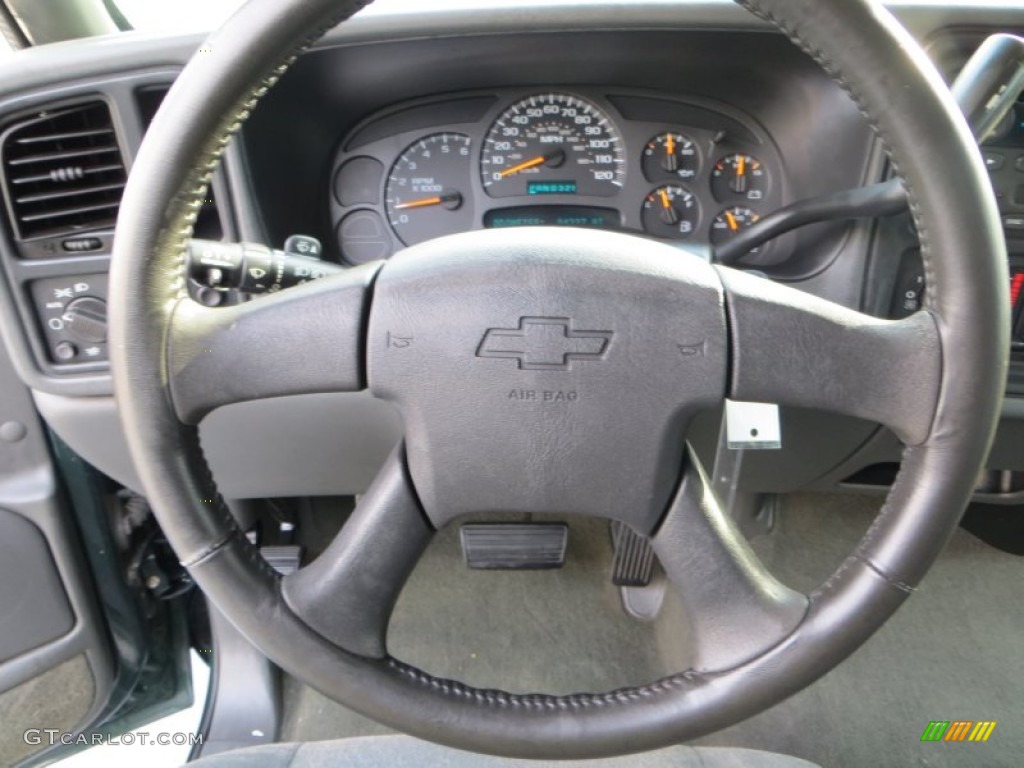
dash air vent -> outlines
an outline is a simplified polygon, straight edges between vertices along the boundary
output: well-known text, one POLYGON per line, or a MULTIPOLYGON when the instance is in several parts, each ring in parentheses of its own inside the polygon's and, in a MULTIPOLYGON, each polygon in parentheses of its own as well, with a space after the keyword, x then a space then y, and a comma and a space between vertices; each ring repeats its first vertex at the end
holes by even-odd
POLYGON ((0 138, 5 190, 16 233, 21 240, 68 234, 113 227, 126 180, 126 171, 109 109, 105 102, 93 102, 41 112, 8 128, 0 138))

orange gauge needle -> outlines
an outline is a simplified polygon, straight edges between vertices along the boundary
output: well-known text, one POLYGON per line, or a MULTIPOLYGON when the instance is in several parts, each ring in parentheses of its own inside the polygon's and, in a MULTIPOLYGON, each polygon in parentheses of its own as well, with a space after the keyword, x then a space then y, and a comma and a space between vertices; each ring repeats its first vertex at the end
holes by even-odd
POLYGON ((671 208, 671 203, 666 190, 662 189, 659 192, 663 208, 667 209, 671 208))
POLYGON ((504 170, 500 172, 500 176, 503 178, 520 172, 532 168, 536 167, 545 163, 548 158, 544 156, 539 156, 504 170))
POLYGON ((668 155, 674 155, 675 151, 675 141, 673 135, 669 133, 666 140, 666 150, 668 155))
POLYGON ((746 158, 744 155, 740 155, 738 159, 737 170, 737 176, 741 177, 745 175, 746 169, 746 158))
POLYGON ((739 229, 739 225, 735 217, 732 212, 726 210, 725 214, 730 230, 735 232, 739 229))
POLYGON ((500 172, 499 177, 504 178, 523 171, 543 165, 551 167, 558 167, 562 165, 565 160, 565 154, 561 148, 506 169, 500 172))
POLYGON ((400 210, 420 208, 442 205, 449 210, 454 210, 460 207, 462 203, 462 196, 458 191, 448 192, 439 196, 429 197, 395 205, 395 210, 400 210))
POLYGON ((396 210, 408 209, 432 206, 441 204, 444 202, 443 198, 439 196, 434 196, 436 197, 425 198, 405 203, 401 203, 395 206, 396 210))

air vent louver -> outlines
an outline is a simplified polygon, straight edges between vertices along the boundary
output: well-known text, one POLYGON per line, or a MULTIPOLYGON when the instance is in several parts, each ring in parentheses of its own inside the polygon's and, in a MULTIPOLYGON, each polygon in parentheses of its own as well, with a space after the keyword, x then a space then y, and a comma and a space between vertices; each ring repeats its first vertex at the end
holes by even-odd
POLYGON ((126 172, 108 106, 102 102, 95 102, 40 113, 9 128, 3 137, 2 163, 8 200, 18 234, 22 240, 113 227, 126 181, 126 172))

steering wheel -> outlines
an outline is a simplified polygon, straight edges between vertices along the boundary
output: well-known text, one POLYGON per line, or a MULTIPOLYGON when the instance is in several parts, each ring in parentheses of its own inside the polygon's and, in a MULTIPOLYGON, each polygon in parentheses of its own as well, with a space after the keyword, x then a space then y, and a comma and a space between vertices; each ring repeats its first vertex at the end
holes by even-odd
POLYGON ((183 253, 213 171, 228 140, 304 47, 363 5, 339 0, 252 0, 207 41, 216 54, 194 57, 179 77, 140 150, 121 208, 112 266, 111 351, 116 396, 132 455, 156 515, 177 554, 209 598, 262 652, 290 673, 352 709, 407 733, 463 749, 523 758, 587 758, 647 750, 697 737, 757 713, 810 684, 861 645, 911 593, 956 527, 994 434, 1009 349, 1006 257, 996 207, 980 154, 958 109, 922 51, 883 7, 868 0, 746 0, 741 4, 778 27, 850 92, 887 147, 905 185, 920 237, 928 289, 926 307, 903 321, 881 320, 642 239, 593 231, 534 229, 476 232, 430 241, 393 257, 235 307, 210 309, 191 302, 185 292, 183 253), (436 678, 387 655, 385 633, 396 596, 434 532, 463 513, 496 511, 585 514, 620 521, 648 537, 685 606, 698 644, 692 668, 650 684, 600 694, 518 695, 436 678), (698 461, 682 439, 692 414, 729 398, 823 409, 884 423, 906 444, 901 470, 882 510, 854 552, 811 594, 799 594, 771 577, 717 503, 698 461), (345 526, 319 559, 283 579, 270 568, 232 520, 203 458, 196 425, 208 411, 231 402, 294 394, 367 389, 400 408, 405 436, 345 526))

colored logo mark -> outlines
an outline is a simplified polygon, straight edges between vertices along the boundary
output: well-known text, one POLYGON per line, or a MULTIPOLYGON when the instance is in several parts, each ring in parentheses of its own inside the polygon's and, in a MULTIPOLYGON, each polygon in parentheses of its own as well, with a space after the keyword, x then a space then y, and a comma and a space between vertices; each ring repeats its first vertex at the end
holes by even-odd
POLYGON ((949 742, 987 742, 997 725, 997 721, 930 721, 922 735, 920 741, 925 742, 936 742, 940 741, 949 742))

